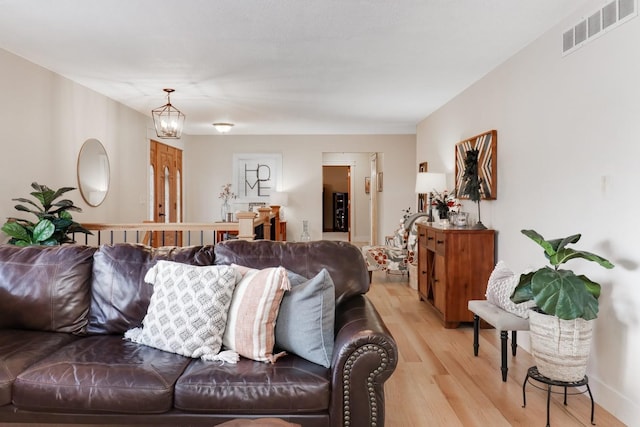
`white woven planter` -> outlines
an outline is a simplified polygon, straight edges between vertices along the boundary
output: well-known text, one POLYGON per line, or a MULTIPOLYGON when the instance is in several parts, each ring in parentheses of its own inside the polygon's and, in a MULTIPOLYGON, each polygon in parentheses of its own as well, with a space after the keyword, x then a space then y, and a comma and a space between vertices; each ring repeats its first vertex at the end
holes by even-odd
POLYGON ((555 316, 551 316, 531 310, 529 318, 532 354, 537 364, 538 370, 541 374, 551 379, 568 382, 581 381, 585 376, 593 329, 593 320, 587 321, 583 319, 563 320, 555 316))

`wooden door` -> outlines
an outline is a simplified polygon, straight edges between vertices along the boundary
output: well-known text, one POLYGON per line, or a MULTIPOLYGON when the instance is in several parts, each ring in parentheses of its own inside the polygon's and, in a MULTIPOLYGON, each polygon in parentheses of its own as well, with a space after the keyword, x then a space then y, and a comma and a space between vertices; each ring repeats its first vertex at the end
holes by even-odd
POLYGON ((378 245, 378 191, 377 193, 378 185, 378 170, 377 161, 378 163, 377 153, 371 153, 370 156, 370 228, 371 226, 370 235, 370 245, 378 245))
MULTIPOLYGON (((171 223, 182 222, 182 150, 152 140, 150 147, 150 162, 154 177, 153 188, 153 221, 157 223, 171 223)), ((173 232, 155 232, 153 238, 153 246, 180 246, 182 242, 182 233, 173 232)))
POLYGON ((434 306, 442 313, 446 313, 446 306, 447 302, 446 295, 447 290, 445 257, 437 253, 434 256, 434 306))
POLYGON ((347 192, 348 196, 347 203, 347 213, 348 211, 347 220, 347 225, 348 235, 347 240, 351 243, 351 232, 352 228, 351 225, 353 221, 351 220, 356 217, 354 217, 352 211, 352 203, 351 203, 353 195, 351 185, 351 166, 348 166, 347 171, 347 183, 348 187, 347 192))

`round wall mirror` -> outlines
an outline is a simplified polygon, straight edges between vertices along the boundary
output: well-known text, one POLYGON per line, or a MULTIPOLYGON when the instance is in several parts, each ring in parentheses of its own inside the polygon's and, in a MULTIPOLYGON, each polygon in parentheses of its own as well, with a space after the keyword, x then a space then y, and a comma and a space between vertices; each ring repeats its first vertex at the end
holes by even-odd
POLYGON ((79 188, 82 196, 86 203, 92 206, 99 206, 104 200, 108 192, 110 179, 110 169, 108 157, 105 148, 99 140, 91 138, 85 141, 79 153, 77 171, 79 188))

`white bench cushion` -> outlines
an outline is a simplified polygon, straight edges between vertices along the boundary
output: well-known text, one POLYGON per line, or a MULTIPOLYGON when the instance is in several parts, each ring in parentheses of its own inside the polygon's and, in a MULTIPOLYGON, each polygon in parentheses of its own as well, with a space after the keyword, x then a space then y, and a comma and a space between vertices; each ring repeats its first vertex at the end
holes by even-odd
POLYGON ((479 317, 499 330, 504 331, 510 331, 529 330, 529 323, 528 319, 512 314, 485 300, 470 300, 468 303, 468 309, 479 317))

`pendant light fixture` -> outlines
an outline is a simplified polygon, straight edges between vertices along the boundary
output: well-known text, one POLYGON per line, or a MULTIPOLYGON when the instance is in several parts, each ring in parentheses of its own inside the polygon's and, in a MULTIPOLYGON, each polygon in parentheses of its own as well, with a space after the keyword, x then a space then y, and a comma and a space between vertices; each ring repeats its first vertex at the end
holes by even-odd
POLYGON ((170 99, 170 95, 175 89, 165 88, 164 90, 167 94, 167 104, 152 110, 152 114, 157 136, 164 139, 180 139, 183 128, 185 116, 181 111, 171 105, 170 99))
POLYGON ((213 123, 214 128, 219 132, 225 134, 223 133, 228 133, 234 125, 235 124, 230 123, 226 123, 218 122, 217 123, 213 123))

